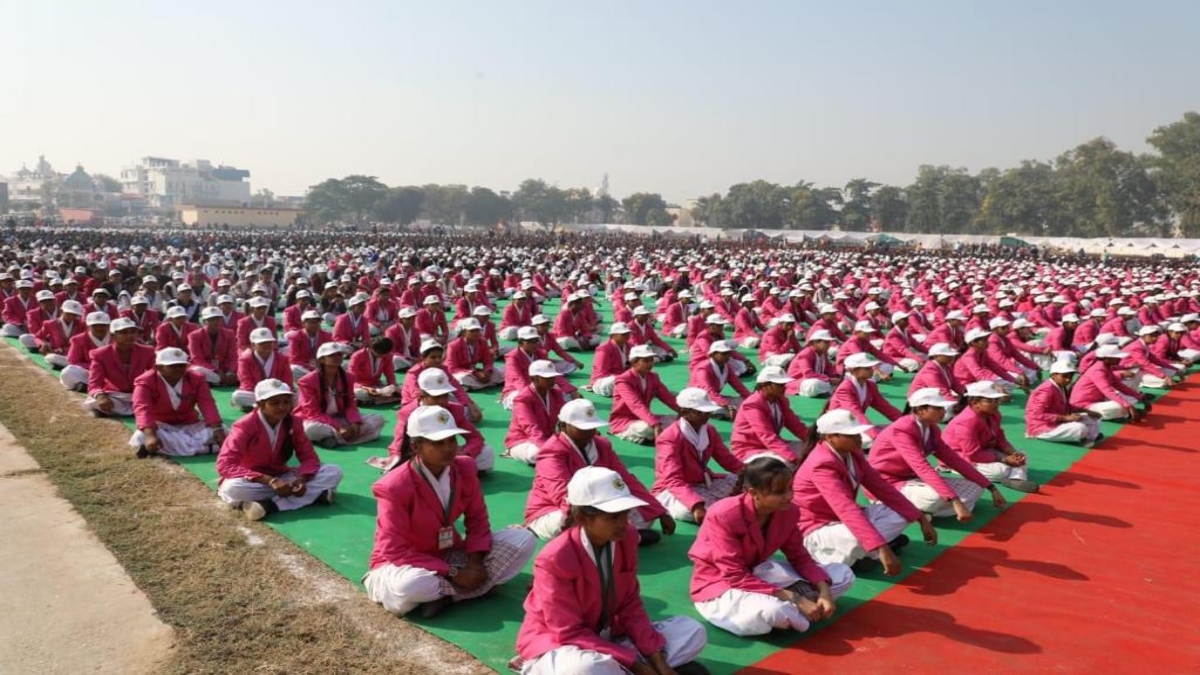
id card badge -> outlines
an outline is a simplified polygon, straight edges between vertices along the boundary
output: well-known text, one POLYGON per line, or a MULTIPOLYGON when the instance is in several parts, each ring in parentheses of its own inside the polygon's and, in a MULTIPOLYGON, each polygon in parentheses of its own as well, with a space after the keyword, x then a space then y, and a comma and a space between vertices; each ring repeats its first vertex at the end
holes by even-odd
POLYGON ((438 534, 438 546, 439 550, 446 550, 452 548, 454 541, 454 527, 444 527, 439 529, 438 534))

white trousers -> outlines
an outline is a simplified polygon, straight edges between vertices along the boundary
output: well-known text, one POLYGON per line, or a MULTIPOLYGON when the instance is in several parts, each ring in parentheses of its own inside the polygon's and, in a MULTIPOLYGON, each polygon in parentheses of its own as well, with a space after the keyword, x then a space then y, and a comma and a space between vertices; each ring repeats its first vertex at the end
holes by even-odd
POLYGON ((597 379, 591 386, 591 391, 596 395, 608 398, 612 398, 615 382, 615 376, 608 376, 597 379))
MULTIPOLYGON (((156 425, 157 435, 161 443, 159 454, 176 457, 185 457, 212 453, 220 449, 213 443, 212 428, 208 427, 202 422, 197 422, 192 424, 180 426, 160 423, 156 425)), ((136 448, 145 444, 145 434, 140 430, 135 430, 131 436, 128 443, 132 447, 136 448)))
MULTIPOLYGON (((481 596, 496 586, 508 582, 522 570, 534 553, 536 538, 526 529, 514 526, 492 533, 492 548, 483 562, 488 574, 487 582, 469 592, 461 592, 444 577, 431 570, 411 565, 398 566, 388 563, 375 568, 364 576, 363 583, 370 599, 383 605, 385 610, 403 616, 421 604, 448 597, 458 601, 481 596)), ((466 564, 467 556, 461 549, 449 553, 446 558, 452 567, 462 568, 466 564)))
MULTIPOLYGON (((625 429, 618 433, 612 434, 618 438, 629 441, 639 443, 646 441, 653 442, 655 438, 653 428, 644 421, 639 420, 629 424, 625 429)), ((676 420, 676 415, 657 415, 659 423, 664 429, 676 420)))
POLYGON ((740 377, 743 374, 748 370, 748 366, 745 361, 737 359, 729 359, 728 365, 733 374, 740 377))
POLYGON ((66 357, 60 354, 51 353, 46 355, 44 357, 48 364, 50 364, 53 368, 61 370, 66 368, 68 364, 66 357))
MULTIPOLYGON (((563 645, 523 664, 521 675, 622 675, 629 672, 609 655, 571 645, 563 645)), ((707 643, 707 634, 705 629, 697 620, 680 616, 653 623, 654 628, 665 638, 664 655, 669 666, 674 668, 695 660, 707 643)), ((628 648, 635 648, 631 640, 622 636, 613 642, 628 648)))
POLYGON ((592 349, 599 345, 601 341, 598 336, 592 336, 580 339, 573 337, 564 337, 557 340, 560 346, 567 350, 576 351, 588 349, 592 349))
MULTIPOLYGON (((1118 404, 1112 401, 1105 400, 1088 406, 1089 410, 1100 414, 1102 420, 1109 420, 1122 419, 1127 417, 1126 407, 1118 404)), ((1138 401, 1135 398, 1118 392, 1127 402, 1130 407, 1138 401)))
MULTIPOLYGON (((712 417, 716 419, 727 420, 732 419, 730 414, 727 408, 723 408, 712 413, 712 417)), ((728 403, 736 409, 742 405, 743 401, 742 397, 738 396, 725 396, 728 403)))
POLYGON ((23 326, 21 326, 9 323, 5 323, 0 331, 5 338, 17 338, 26 332, 23 326))
POLYGON ((777 366, 786 369, 790 363, 795 358, 796 354, 790 353, 784 354, 774 354, 767 357, 763 365, 766 366, 777 366))
MULTIPOLYGON (((695 607, 702 617, 717 627, 739 636, 765 635, 775 629, 789 629, 804 633, 811 625, 795 604, 765 594, 731 589, 714 599, 695 603, 695 607)), ((753 574, 760 579, 778 588, 785 588, 805 579, 791 565, 783 561, 769 560, 754 568, 753 574)), ((836 599, 845 593, 855 582, 855 576, 849 566, 835 563, 821 566, 831 578, 831 594, 836 599)))
MULTIPOLYGON (((307 437, 315 444, 329 444, 336 446, 351 445, 365 443, 377 439, 385 422, 383 415, 373 414, 362 415, 362 435, 350 443, 343 440, 334 427, 324 423, 304 420, 304 431, 307 437)), ((342 418, 337 418, 340 423, 349 424, 342 418)))
POLYGON ((974 463, 975 468, 988 479, 994 483, 998 483, 1006 480, 1024 480, 1028 479, 1028 474, 1027 467, 1013 467, 1006 464, 1002 461, 1003 453, 992 451, 997 460, 990 462, 978 462, 974 463))
POLYGON ((494 450, 489 444, 485 443, 479 454, 474 459, 478 472, 489 472, 494 469, 496 454, 494 450))
MULTIPOLYGON (((865 557, 879 558, 875 551, 866 551, 852 532, 843 522, 833 522, 812 531, 804 539, 804 543, 813 559, 822 564, 840 563, 850 565, 865 557)), ((889 542, 901 534, 908 524, 904 518, 885 504, 878 503, 859 508, 885 541, 889 542)))
POLYGON ((525 441, 510 447, 506 448, 506 454, 512 458, 523 462, 532 466, 536 463, 537 456, 540 449, 536 443, 529 441, 525 441))
POLYGON ((1165 375, 1161 377, 1147 373, 1143 374, 1141 386, 1152 388, 1165 388, 1170 384, 1171 378, 1177 371, 1175 369, 1163 367, 1162 370, 1165 375))
POLYGON ((64 367, 60 377, 60 381, 63 387, 69 390, 74 390, 80 387, 86 388, 88 380, 89 372, 87 368, 77 365, 69 364, 64 367))
POLYGON ((454 374, 455 379, 459 381, 467 390, 473 391, 503 384, 505 378, 504 367, 501 365, 494 365, 490 378, 485 381, 478 378, 471 372, 459 373, 454 374))
POLYGON ((25 333, 18 337, 20 344, 30 351, 37 351, 39 348, 39 342, 35 336, 29 333, 25 333))
MULTIPOLYGON (((670 336, 676 338, 682 338, 685 336, 687 328, 686 324, 680 324, 668 332, 670 336)), ((665 316, 660 320, 660 321, 664 320, 665 316)))
POLYGON ((1063 423, 1052 429, 1037 436, 1038 439, 1052 442, 1073 443, 1093 440, 1100 434, 1099 422, 1091 417, 1083 417, 1079 421, 1063 423))
MULTIPOLYGON (((737 476, 732 474, 712 479, 711 484, 695 484, 690 486, 703 500, 706 508, 723 498, 730 496, 737 480, 737 476)), ((664 490, 654 496, 668 511, 674 520, 687 522, 696 522, 690 507, 677 499, 668 491, 664 490)))
POLYGON ((252 408, 256 406, 255 396, 253 391, 238 389, 231 393, 231 402, 235 407, 244 408, 252 408))
MULTIPOLYGON (((244 502, 256 502, 271 499, 280 511, 287 511, 302 508, 315 502, 325 490, 336 490, 344 475, 336 464, 321 464, 316 475, 309 480, 304 496, 279 497, 269 486, 242 478, 234 478, 221 481, 217 495, 228 504, 236 506, 244 502)), ((293 467, 279 478, 289 482, 297 476, 297 470, 293 467)))
POLYGON ((132 400, 132 394, 121 392, 101 392, 107 394, 113 404, 112 412, 106 413, 101 413, 95 398, 90 394, 81 405, 85 411, 94 412, 111 417, 129 417, 133 416, 132 400))
POLYGON ((356 400, 361 404, 385 404, 395 402, 398 398, 397 388, 393 385, 389 385, 376 389, 382 395, 377 398, 369 393, 365 387, 354 385, 354 391, 356 400))
POLYGON ((208 384, 211 386, 218 386, 220 383, 220 378, 219 374, 212 370, 207 368, 195 365, 191 365, 188 369, 203 376, 208 384))
POLYGON ((829 382, 815 378, 809 378, 801 381, 798 390, 798 395, 811 398, 830 395, 832 391, 832 386, 829 382))
POLYGON ((311 369, 301 365, 295 364, 291 364, 291 370, 294 381, 298 381, 304 376, 312 372, 311 369))
POLYGON ((898 360, 898 362, 902 368, 910 372, 916 372, 921 367, 922 363, 917 359, 905 357, 898 360))
POLYGON ((552 362, 556 371, 562 375, 566 375, 574 372, 579 369, 573 362, 554 360, 552 362))
POLYGON ((748 337, 742 339, 738 342, 739 346, 746 349, 755 349, 761 344, 761 337, 748 337))
MULTIPOLYGON (((944 499, 931 487, 922 481, 918 480, 911 480, 900 488, 900 492, 920 510, 929 514, 934 517, 955 517, 955 511, 950 502, 944 499)), ((952 476, 943 476, 944 480, 948 483, 969 511, 973 510, 984 489, 972 482, 960 477, 952 476)))
POLYGON ((392 360, 393 368, 396 372, 408 370, 413 365, 412 361, 397 355, 393 355, 392 360))
POLYGON ((1200 359, 1200 350, 1187 349, 1183 349, 1178 352, 1180 358, 1189 363, 1193 363, 1200 359))

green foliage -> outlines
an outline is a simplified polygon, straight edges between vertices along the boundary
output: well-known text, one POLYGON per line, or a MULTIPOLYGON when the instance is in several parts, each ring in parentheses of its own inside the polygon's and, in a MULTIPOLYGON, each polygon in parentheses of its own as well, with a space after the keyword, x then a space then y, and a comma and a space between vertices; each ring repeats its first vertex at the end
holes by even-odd
POLYGON ((1149 160, 1153 178, 1165 201, 1179 219, 1178 224, 1183 237, 1200 237, 1200 113, 1187 111, 1181 121, 1155 129, 1147 140, 1149 144, 1159 151, 1160 156, 1149 160))
POLYGON ((667 204, 661 195, 654 193, 643 193, 639 192, 626 197, 622 202, 628 221, 634 225, 667 226, 674 222, 671 216, 666 210, 667 204))

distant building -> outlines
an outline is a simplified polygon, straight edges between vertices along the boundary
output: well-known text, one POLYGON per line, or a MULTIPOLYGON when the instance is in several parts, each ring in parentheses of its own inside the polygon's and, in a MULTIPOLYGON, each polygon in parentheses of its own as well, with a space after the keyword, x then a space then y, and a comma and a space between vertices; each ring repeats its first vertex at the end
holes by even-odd
POLYGON ((215 167, 207 160, 195 160, 191 162, 155 157, 142 157, 137 163, 122 170, 120 179, 125 192, 144 196, 151 208, 176 208, 185 205, 244 206, 251 201, 249 171, 221 165, 215 167))
POLYGON ((5 182, 0 182, 0 215, 8 212, 9 201, 8 192, 8 184, 5 182))
POLYGON ((35 169, 31 170, 25 166, 13 174, 8 185, 8 199, 11 208, 17 210, 30 209, 33 205, 50 206, 42 203, 47 195, 42 189, 47 183, 51 183, 51 190, 55 188, 54 184, 61 180, 62 175, 56 172, 44 156, 40 156, 35 169))
POLYGON ((97 223, 103 221, 103 214, 99 209, 77 208, 70 208, 64 207, 59 209, 59 217, 63 222, 80 224, 97 223))
POLYGON ((179 207, 180 220, 185 224, 190 226, 207 227, 218 226, 280 228, 292 226, 303 212, 301 209, 274 207, 211 206, 203 205, 186 205, 179 207))

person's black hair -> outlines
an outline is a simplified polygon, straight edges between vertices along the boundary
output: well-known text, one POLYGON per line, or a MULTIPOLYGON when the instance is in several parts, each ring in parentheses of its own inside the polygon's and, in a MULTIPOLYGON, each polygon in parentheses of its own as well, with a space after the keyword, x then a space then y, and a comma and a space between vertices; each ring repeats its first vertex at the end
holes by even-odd
POLYGON ((783 461, 775 457, 763 456, 754 459, 746 464, 743 470, 738 476, 732 494, 740 494, 746 490, 751 488, 764 491, 770 490, 782 476, 789 476, 792 472, 783 461))
POLYGON ((393 349, 394 345, 392 340, 390 338, 383 336, 378 336, 371 341, 370 346, 371 350, 378 353, 390 353, 393 349))

